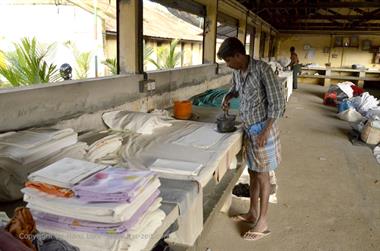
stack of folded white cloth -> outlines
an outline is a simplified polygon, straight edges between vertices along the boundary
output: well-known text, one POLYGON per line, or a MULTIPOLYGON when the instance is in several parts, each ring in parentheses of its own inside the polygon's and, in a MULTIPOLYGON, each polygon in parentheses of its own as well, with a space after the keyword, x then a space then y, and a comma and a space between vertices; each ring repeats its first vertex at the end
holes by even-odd
POLYGON ((132 170, 116 167, 111 167, 90 162, 71 159, 64 159, 28 176, 29 181, 23 191, 24 199, 31 210, 39 231, 47 232, 63 239, 83 251, 110 250, 141 250, 145 248, 153 234, 162 223, 166 215, 160 208, 162 199, 159 195, 160 180, 150 171, 132 170), (60 195, 54 191, 50 192, 42 187, 52 187, 60 191, 64 190, 72 192, 72 196, 60 195))
POLYGON ((193 176, 197 176, 203 166, 204 165, 200 163, 183 161, 164 159, 158 159, 150 166, 150 170, 155 172, 159 174, 161 173, 172 174, 182 175, 193 176))
POLYGON ((11 132, 0 134, 0 175, 2 178, 0 181, 0 201, 7 201, 16 200, 22 198, 21 190, 29 174, 65 157, 82 158, 86 152, 87 144, 78 142, 77 134, 71 129, 40 128, 16 132, 11 132))
POLYGON ((102 132, 91 132, 80 136, 81 141, 88 143, 89 145, 85 159, 91 162, 108 165, 114 165, 118 163, 120 158, 119 155, 119 151, 122 145, 123 138, 121 134, 110 131, 106 131, 102 132))

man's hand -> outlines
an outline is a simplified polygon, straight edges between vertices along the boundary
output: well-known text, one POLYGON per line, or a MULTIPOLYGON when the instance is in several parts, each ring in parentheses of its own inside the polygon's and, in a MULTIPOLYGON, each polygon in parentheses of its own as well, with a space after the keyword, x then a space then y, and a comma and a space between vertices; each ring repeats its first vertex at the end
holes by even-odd
POLYGON ((230 104, 229 102, 232 97, 230 94, 226 94, 228 95, 225 95, 222 102, 222 106, 221 108, 225 111, 227 111, 229 108, 230 104))
POLYGON ((256 141, 257 145, 260 147, 266 146, 265 145, 269 136, 270 130, 267 128, 266 128, 257 136, 256 141))

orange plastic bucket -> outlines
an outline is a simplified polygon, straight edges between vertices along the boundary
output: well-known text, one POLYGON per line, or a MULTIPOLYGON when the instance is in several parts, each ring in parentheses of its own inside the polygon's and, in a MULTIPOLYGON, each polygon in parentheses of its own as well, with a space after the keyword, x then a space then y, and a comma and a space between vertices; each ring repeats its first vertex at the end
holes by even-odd
POLYGON ((190 118, 192 114, 192 102, 188 100, 184 100, 186 101, 175 101, 174 104, 174 117, 178 119, 181 119, 186 120, 190 118))

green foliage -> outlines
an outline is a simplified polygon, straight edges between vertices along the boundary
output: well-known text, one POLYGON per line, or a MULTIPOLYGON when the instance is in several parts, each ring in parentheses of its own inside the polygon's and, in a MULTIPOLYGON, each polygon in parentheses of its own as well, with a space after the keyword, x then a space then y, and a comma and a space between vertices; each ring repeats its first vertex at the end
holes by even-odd
POLYGON ((157 55, 158 60, 157 61, 150 58, 148 61, 155 65, 158 69, 168 69, 175 68, 176 66, 179 62, 181 58, 182 54, 181 52, 176 52, 175 50, 179 40, 176 39, 171 42, 169 48, 162 47, 158 48, 157 55))
POLYGON ((144 65, 148 63, 150 59, 150 58, 154 51, 153 48, 149 47, 150 46, 145 46, 145 42, 144 44, 144 56, 143 54, 144 60, 144 65))
POLYGON ((102 64, 104 64, 109 70, 112 74, 113 75, 117 75, 117 59, 115 58, 110 58, 103 61, 102 60, 102 64))
POLYGON ((14 43, 15 51, 9 52, 2 52, 0 55, 0 62, 6 62, 0 65, 0 74, 13 86, 25 86, 33 84, 55 82, 59 81, 60 79, 59 73, 56 65, 47 63, 46 59, 54 44, 52 44, 45 48, 38 44, 35 38, 30 39, 28 38, 22 38, 20 43, 14 43))
POLYGON ((74 67, 75 77, 77 79, 83 79, 88 78, 88 72, 89 72, 92 53, 92 51, 80 52, 75 45, 70 41, 65 42, 66 47, 67 47, 71 49, 76 62, 76 66, 74 67))

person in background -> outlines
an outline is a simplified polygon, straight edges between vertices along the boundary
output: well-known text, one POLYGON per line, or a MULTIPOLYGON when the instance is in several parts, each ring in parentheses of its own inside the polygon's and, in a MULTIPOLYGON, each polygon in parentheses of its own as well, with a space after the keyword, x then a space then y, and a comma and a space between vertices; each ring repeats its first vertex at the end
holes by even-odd
POLYGON ((298 55, 297 55, 295 51, 295 47, 292 46, 290 49, 291 56, 290 57, 291 62, 289 63, 288 68, 290 65, 292 72, 293 70, 293 89, 297 89, 298 87, 297 76, 298 78, 298 73, 301 72, 301 66, 299 63, 298 55))
POLYGON ((248 169, 250 177, 250 208, 248 213, 234 216, 233 219, 237 221, 244 221, 254 224, 253 228, 242 235, 245 240, 258 240, 270 233, 268 223, 267 215, 270 191, 270 179, 269 172, 275 170, 280 163, 281 157, 280 153, 281 149, 280 144, 278 124, 278 119, 283 116, 285 104, 282 87, 268 64, 262 61, 255 60, 246 54, 245 49, 241 41, 233 37, 225 39, 221 45, 217 54, 218 58, 222 59, 226 62, 228 67, 234 69, 232 77, 232 87, 223 99, 222 108, 226 111, 229 107, 229 101, 235 97, 240 97, 240 117, 243 123, 245 136, 244 141, 246 158, 248 162, 248 169))

